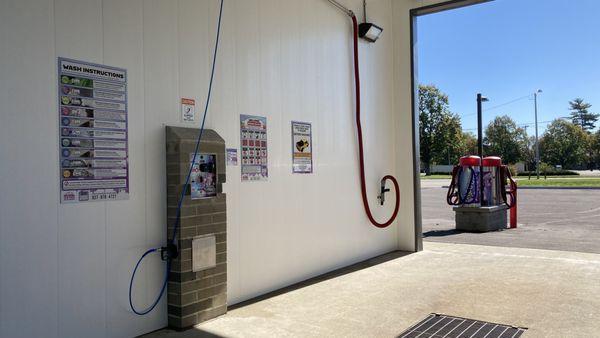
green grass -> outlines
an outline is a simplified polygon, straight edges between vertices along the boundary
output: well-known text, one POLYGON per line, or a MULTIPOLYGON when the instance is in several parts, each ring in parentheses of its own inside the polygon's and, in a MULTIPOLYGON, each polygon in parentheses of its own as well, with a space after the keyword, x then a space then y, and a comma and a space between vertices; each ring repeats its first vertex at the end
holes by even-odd
POLYGON ((600 188, 600 178, 549 178, 546 180, 542 178, 539 180, 533 178, 529 180, 525 178, 521 178, 517 181, 518 187, 595 187, 600 188))
POLYGON ((421 175, 421 179, 451 179, 451 175, 431 175, 427 176, 421 175))
MULTIPOLYGON (((570 179, 570 178, 574 179, 583 178, 587 176, 571 175, 557 175, 555 176, 547 176, 547 179, 552 179, 559 178, 570 179)), ((528 178, 528 176, 514 176, 512 177, 520 180, 523 179, 527 180, 528 178)), ((535 180, 536 179, 536 175, 535 174, 531 176, 531 180, 535 180)), ((544 175, 542 174, 540 174, 540 179, 544 179, 544 175)))

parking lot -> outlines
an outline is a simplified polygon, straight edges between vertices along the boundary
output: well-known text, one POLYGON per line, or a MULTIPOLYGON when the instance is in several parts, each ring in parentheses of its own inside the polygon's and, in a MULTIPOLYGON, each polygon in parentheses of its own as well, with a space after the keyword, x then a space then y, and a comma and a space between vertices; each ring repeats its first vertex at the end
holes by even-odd
POLYGON ((462 233, 454 230, 454 213, 451 206, 446 205, 446 189, 441 187, 448 184, 445 180, 422 180, 422 195, 423 236, 425 241, 471 244, 570 251, 593 253, 600 253, 600 190, 538 189, 523 189, 519 190, 518 228, 496 232, 484 233, 462 233))

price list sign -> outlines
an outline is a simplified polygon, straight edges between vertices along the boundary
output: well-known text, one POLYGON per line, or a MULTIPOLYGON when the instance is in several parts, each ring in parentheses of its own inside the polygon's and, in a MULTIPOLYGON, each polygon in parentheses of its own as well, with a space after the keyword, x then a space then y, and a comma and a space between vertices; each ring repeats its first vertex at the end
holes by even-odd
POLYGON ((123 69, 63 58, 58 58, 58 88, 60 137, 60 195, 61 203, 76 203, 80 202, 120 200, 127 199, 129 195, 127 90, 127 71, 123 69))
POLYGON ((240 115, 241 151, 241 177, 242 181, 266 181, 268 178, 268 162, 267 139, 267 121, 265 117, 246 115, 240 115))

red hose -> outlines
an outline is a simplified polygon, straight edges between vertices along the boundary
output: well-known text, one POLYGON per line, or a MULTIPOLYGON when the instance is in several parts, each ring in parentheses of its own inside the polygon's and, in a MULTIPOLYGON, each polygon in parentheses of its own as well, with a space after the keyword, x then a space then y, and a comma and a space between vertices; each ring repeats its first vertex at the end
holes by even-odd
POLYGON ((395 177, 388 175, 382 178, 382 182, 389 180, 393 183, 395 190, 395 198, 396 196, 395 208, 391 218, 384 223, 380 223, 375 220, 371 212, 367 198, 365 178, 364 159, 363 142, 362 129, 360 115, 361 111, 360 92, 359 64, 358 55, 358 23, 356 18, 353 14, 352 17, 354 34, 354 63, 356 99, 356 121, 358 137, 360 169, 361 191, 363 204, 367 215, 371 223, 378 228, 384 228, 393 223, 398 213, 400 205, 400 194, 399 185, 395 177))

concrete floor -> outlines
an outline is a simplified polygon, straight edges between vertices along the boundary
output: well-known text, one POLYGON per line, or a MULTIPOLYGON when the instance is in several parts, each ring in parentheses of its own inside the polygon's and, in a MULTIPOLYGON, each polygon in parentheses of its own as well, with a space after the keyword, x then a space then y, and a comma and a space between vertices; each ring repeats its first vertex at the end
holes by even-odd
POLYGON ((519 228, 482 234, 472 233, 461 233, 454 231, 454 213, 451 207, 446 204, 446 188, 441 188, 447 180, 422 180, 422 204, 423 232, 426 241, 531 248, 596 253, 600 253, 600 190, 539 189, 519 189, 519 228))
POLYGON ((195 329, 180 333, 164 330, 147 335, 152 338, 175 338, 213 336, 230 337, 394 337, 432 312, 530 328, 523 337, 598 337, 600 332, 600 263, 600 255, 583 253, 426 242, 424 251, 393 259, 374 266, 335 277, 230 311, 227 315, 200 325, 195 329))

